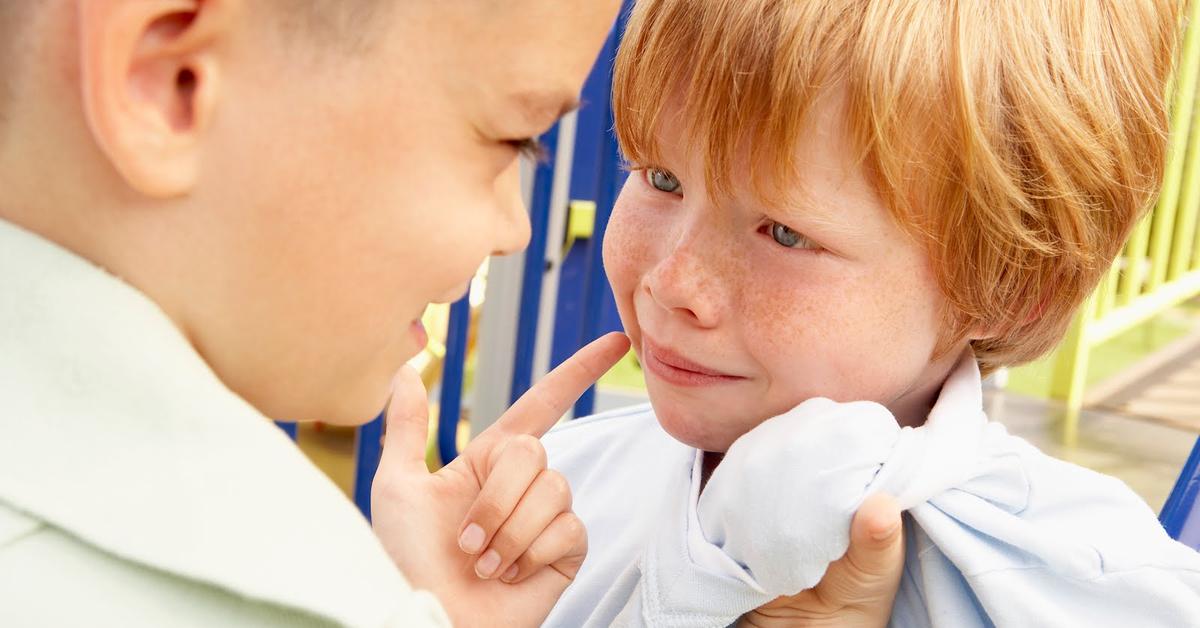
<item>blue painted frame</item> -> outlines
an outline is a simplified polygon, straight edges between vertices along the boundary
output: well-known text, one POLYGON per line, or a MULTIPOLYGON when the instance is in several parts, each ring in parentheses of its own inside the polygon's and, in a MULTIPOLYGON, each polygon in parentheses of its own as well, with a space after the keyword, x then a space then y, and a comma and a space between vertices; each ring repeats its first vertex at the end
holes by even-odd
MULTIPOLYGON (((625 179, 615 134, 611 98, 612 71, 621 35, 624 29, 631 3, 627 1, 583 89, 582 105, 577 118, 576 142, 570 180, 570 199, 595 201, 598 208, 592 238, 577 242, 565 256, 560 274, 551 352, 551 367, 559 365, 589 341, 607 332, 621 329, 614 300, 602 267, 603 236, 615 198, 625 179)), ((587 391, 576 406, 575 417, 589 414, 593 405, 594 391, 587 391)))
MULTIPOLYGON (((584 137, 585 143, 595 137, 595 146, 577 146, 577 152, 597 157, 594 166, 595 177, 593 190, 597 209, 593 236, 588 243, 587 267, 584 276, 583 302, 579 310, 582 315, 572 352, 614 328, 614 323, 606 320, 605 311, 614 311, 612 292, 603 268, 603 240, 615 201, 626 178, 618 143, 614 132, 615 122, 612 104, 612 73, 616 56, 627 22, 632 3, 626 0, 601 55, 601 61, 585 86, 584 97, 588 102, 604 103, 603 107, 595 108, 604 132, 584 137)), ((575 404, 573 416, 580 417, 592 414, 595 401, 595 386, 586 391, 575 404)))
POLYGON ((382 439, 384 431, 384 416, 382 412, 377 418, 366 424, 359 427, 356 434, 356 442, 355 471, 353 489, 353 498, 356 505, 369 522, 371 518, 371 490, 374 475, 378 467, 382 452, 382 439))
POLYGON ((469 294, 453 304, 450 310, 438 414, 437 440, 439 455, 443 464, 448 464, 457 457, 457 434, 459 418, 461 414, 464 371, 467 350, 470 319, 470 305, 469 294))
POLYGON ((543 285, 546 268, 546 255, 555 169, 555 160, 559 135, 559 125, 555 124, 540 140, 546 151, 544 158, 540 160, 535 169, 530 210, 531 238, 525 253, 520 303, 517 325, 513 373, 510 388, 510 403, 515 403, 531 386, 543 285))
POLYGON ((298 425, 296 422, 280 421, 276 421, 277 426, 294 441, 297 439, 298 431, 298 425))
POLYGON ((1200 438, 1198 438, 1160 514, 1160 520, 1164 528, 1171 537, 1200 551, 1200 475, 1200 438))

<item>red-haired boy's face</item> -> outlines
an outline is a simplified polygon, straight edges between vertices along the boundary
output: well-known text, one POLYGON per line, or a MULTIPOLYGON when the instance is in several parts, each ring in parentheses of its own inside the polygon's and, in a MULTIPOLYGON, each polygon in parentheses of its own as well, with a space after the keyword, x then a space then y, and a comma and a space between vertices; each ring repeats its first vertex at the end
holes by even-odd
POLYGON ((664 428, 679 440, 707 451, 724 451, 740 434, 812 397, 875 401, 890 407, 902 423, 919 423, 958 353, 934 361, 943 301, 924 252, 895 222, 872 186, 842 130, 840 101, 822 97, 812 113, 810 130, 796 145, 800 174, 788 187, 798 200, 780 209, 757 202, 744 172, 734 174, 732 198, 715 204, 708 193, 702 163, 676 125, 666 124, 659 133, 664 164, 636 164, 614 210, 605 240, 605 263, 622 319, 641 360, 655 411, 664 428))

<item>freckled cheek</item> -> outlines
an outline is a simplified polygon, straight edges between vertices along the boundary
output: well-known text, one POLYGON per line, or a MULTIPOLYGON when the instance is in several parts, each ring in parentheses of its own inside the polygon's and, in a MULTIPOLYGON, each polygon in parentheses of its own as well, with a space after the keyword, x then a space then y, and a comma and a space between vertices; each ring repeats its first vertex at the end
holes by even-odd
POLYGON ((887 334, 899 333, 878 325, 879 305, 872 287, 854 279, 808 278, 794 276, 771 282, 749 281, 744 301, 747 343, 768 373, 771 387, 766 400, 774 412, 781 412, 811 397, 822 396, 842 400, 883 398, 889 385, 886 373, 881 373, 881 350, 886 352, 887 334))
POLYGON ((618 200, 605 233, 603 254, 605 270, 620 305, 621 301, 630 299, 636 291, 641 280, 653 267, 656 236, 657 231, 645 217, 646 210, 635 206, 628 202, 618 200))
POLYGON ((932 277, 914 275, 895 277, 877 291, 875 309, 879 312, 877 324, 886 340, 882 349, 891 352, 889 357, 897 370, 923 368, 929 360, 939 338, 940 326, 939 308, 942 302, 942 298, 932 277))

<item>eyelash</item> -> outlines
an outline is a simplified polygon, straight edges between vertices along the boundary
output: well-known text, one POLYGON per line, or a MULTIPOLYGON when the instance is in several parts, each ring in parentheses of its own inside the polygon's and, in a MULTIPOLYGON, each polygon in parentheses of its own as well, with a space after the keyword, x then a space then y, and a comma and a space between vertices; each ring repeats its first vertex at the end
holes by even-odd
POLYGON ((544 145, 537 138, 525 138, 521 139, 506 140, 505 143, 517 151, 521 156, 525 157, 534 162, 540 163, 548 159, 548 154, 544 145))
POLYGON ((783 223, 768 219, 757 231, 772 239, 773 243, 780 247, 788 250, 803 251, 813 253, 820 253, 826 251, 823 247, 809 237, 783 223), (795 246, 787 246, 779 242, 774 233, 775 227, 781 227, 794 233, 800 238, 800 242, 795 246))
MULTIPOLYGON (((825 249, 807 236, 783 223, 768 219, 766 223, 759 228, 758 232, 770 237, 775 244, 785 249, 815 252, 820 252, 825 249), (779 241, 774 232, 778 226, 796 235, 800 239, 796 246, 788 246, 779 241), (798 246, 802 243, 808 246, 798 246)), ((660 168, 646 167, 643 171, 642 175, 647 185, 655 191, 671 195, 681 194, 682 185, 674 175, 668 171, 660 168), (654 176, 659 173, 670 178, 677 189, 669 191, 659 188, 654 181, 654 176)))

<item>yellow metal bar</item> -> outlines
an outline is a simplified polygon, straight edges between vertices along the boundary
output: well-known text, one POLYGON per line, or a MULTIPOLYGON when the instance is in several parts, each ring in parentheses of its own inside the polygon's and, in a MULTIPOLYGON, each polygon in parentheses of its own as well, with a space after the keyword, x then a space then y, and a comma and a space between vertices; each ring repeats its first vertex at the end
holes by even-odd
POLYGON ((1166 284, 1155 290, 1140 297, 1131 305, 1119 308, 1110 313, 1101 320, 1094 321, 1087 327, 1085 339, 1089 345, 1095 345, 1103 342, 1146 321, 1155 315, 1188 299, 1200 294, 1200 270, 1194 270, 1166 284))
POLYGON ((569 250, 577 240, 589 239, 594 235, 596 213, 597 207, 595 201, 571 200, 568 207, 568 219, 566 233, 566 241, 564 245, 564 251, 569 250))
POLYGON ((1200 269, 1200 231, 1195 235, 1195 239, 1193 245, 1193 251, 1191 259, 1191 263, 1189 266, 1189 270, 1195 270, 1200 269))
POLYGON ((1152 212, 1149 212, 1139 220, 1126 246, 1124 262, 1126 267, 1120 278, 1118 293, 1118 305, 1126 305, 1141 293, 1142 285, 1145 275, 1146 256, 1148 248, 1152 212))
MULTIPOLYGON (((1118 304, 1126 305, 1142 292, 1143 282, 1146 275, 1147 257, 1150 231, 1154 213, 1153 205, 1137 223, 1126 243, 1124 250, 1126 270, 1120 278, 1118 304)), ((1167 100, 1174 103, 1180 75, 1185 69, 1177 66, 1177 71, 1169 78, 1166 93, 1167 100)), ((1187 10, 1189 0, 1180 0, 1181 12, 1180 27, 1185 29, 1190 20, 1187 10)), ((1181 132, 1185 131, 1177 121, 1178 117, 1172 109, 1171 128, 1172 137, 1177 137, 1181 132)), ((1155 200, 1156 206, 1161 200, 1163 191, 1160 187, 1159 195, 1155 200)), ((1168 162, 1167 171, 1173 165, 1168 162)))
MULTIPOLYGON (((1182 212, 1178 220, 1168 272, 1168 281, 1173 280, 1192 268, 1195 255, 1194 246, 1197 224, 1198 213, 1200 213, 1200 198, 1197 203, 1181 206, 1182 212)), ((1189 173, 1190 177, 1200 180, 1200 171, 1189 173)))
POLYGON ((1101 319, 1115 308, 1119 273, 1119 265, 1115 264, 1104 274, 1097 288, 1097 306, 1095 316, 1095 320, 1101 319))
POLYGON ((1200 0, 1190 2, 1180 1, 1186 6, 1187 24, 1178 72, 1171 80, 1166 97, 1172 101, 1170 146, 1162 188, 1153 209, 1139 220, 1123 250, 1123 257, 1106 272, 1096 289, 1082 304, 1058 350, 1051 390, 1051 395, 1064 401, 1063 438, 1070 445, 1077 440, 1090 352, 1093 347, 1200 293, 1200 238, 1197 233, 1200 220, 1200 108, 1195 105, 1200 74, 1200 0))
POLYGON ((1058 350, 1051 386, 1051 395, 1064 401, 1063 432, 1063 440, 1069 446, 1077 443, 1078 431, 1078 421, 1081 413, 1090 349, 1087 333, 1096 311, 1096 299, 1094 294, 1086 299, 1073 321, 1058 350))
POLYGON ((1176 223, 1172 225, 1174 233, 1169 250, 1169 259, 1166 263, 1165 276, 1166 281, 1179 277, 1187 270, 1191 261, 1193 250, 1192 244, 1196 227, 1197 211, 1200 206, 1200 129, 1200 108, 1195 108, 1194 117, 1185 160, 1182 189, 1179 203, 1176 210, 1177 214, 1176 223))
POLYGON ((1171 136, 1167 167, 1161 193, 1153 214, 1150 247, 1151 266, 1147 292, 1152 291, 1166 279, 1168 255, 1181 189, 1183 170, 1193 115, 1197 81, 1197 73, 1200 68, 1200 28, 1192 28, 1200 22, 1200 2, 1191 2, 1177 86, 1173 99, 1171 136))

